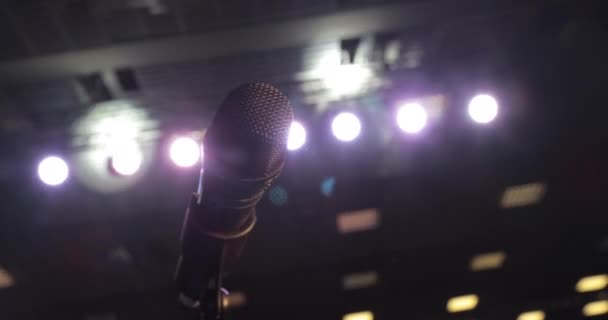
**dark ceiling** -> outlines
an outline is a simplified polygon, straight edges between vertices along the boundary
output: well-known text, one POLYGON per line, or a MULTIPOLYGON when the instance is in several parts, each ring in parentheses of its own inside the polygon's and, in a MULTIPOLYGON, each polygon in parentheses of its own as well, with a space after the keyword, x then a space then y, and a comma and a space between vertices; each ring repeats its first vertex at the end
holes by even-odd
POLYGON ((0 56, 0 60, 17 59, 29 56, 36 56, 86 48, 105 46, 123 42, 146 39, 220 30, 257 24, 281 21, 313 15, 333 13, 342 10, 399 2, 395 0, 274 0, 212 0, 206 1, 190 0, 67 0, 18 0, 3 2, 0 39, 4 46, 0 56))
MULTIPOLYGON (((520 311, 544 309, 548 319, 582 319, 581 307, 589 301, 608 298, 608 291, 579 294, 573 288, 579 277, 608 271, 608 239, 605 197, 607 172, 604 79, 607 72, 606 20, 591 2, 501 2, 501 7, 484 6, 468 15, 460 14, 483 1, 470 1, 457 13, 428 0, 429 7, 395 1, 172 1, 88 1, 12 1, 2 4, 2 67, 32 71, 27 80, 4 77, 0 91, 0 189, 3 201, 0 213, 0 266, 12 275, 16 285, 0 290, 0 318, 5 319, 175 319, 172 277, 178 250, 178 233, 188 195, 196 185, 196 170, 178 171, 169 166, 162 146, 173 128, 204 128, 223 94, 240 82, 258 80, 273 82, 291 97, 297 117, 309 124, 309 147, 290 156, 288 166, 277 184, 287 190, 288 204, 278 207, 266 196, 259 206, 260 221, 237 270, 227 278, 228 289, 247 294, 246 305, 230 309, 229 318, 339 319, 345 313, 372 309, 377 319, 516 319, 520 311), (371 32, 392 35, 406 48, 422 48, 421 62, 413 68, 403 61, 379 68, 373 78, 380 80, 363 94, 338 100, 317 85, 319 78, 303 76, 322 55, 342 39, 298 43, 261 50, 239 50, 226 55, 168 59, 152 64, 121 65, 135 80, 136 86, 128 90, 112 70, 74 74, 26 69, 32 59, 76 54, 119 43, 136 44, 153 38, 160 41, 276 22, 298 23, 299 19, 364 10, 411 6, 417 16, 439 11, 446 21, 426 20, 413 26, 371 32), (159 123, 158 151, 151 168, 131 189, 115 194, 98 194, 77 181, 57 190, 40 187, 34 172, 36 160, 50 149, 76 153, 72 123, 88 111, 92 102, 115 98, 137 99, 159 123), (395 97, 402 93, 444 94, 448 102, 441 122, 427 136, 415 141, 391 134, 382 121, 395 97), (474 127, 460 112, 470 91, 482 85, 499 91, 504 112, 494 126, 474 127), (338 109, 354 106, 364 112, 370 132, 354 145, 338 145, 328 139, 327 121, 338 109), (501 209, 500 202, 506 187, 541 181, 547 192, 539 203, 521 208, 501 209), (368 208, 378 208, 380 223, 371 230, 342 235, 337 228, 337 214, 368 208), (502 268, 479 272, 469 271, 469 260, 477 254, 499 251, 507 254, 502 268), (448 297, 476 292, 481 302, 475 311, 452 315, 444 310, 448 297), (370 288, 347 290, 340 283, 346 274, 375 271, 378 281, 370 288), (319 188, 328 177, 335 178, 335 190, 327 197, 319 188), (88 80, 109 88, 106 93, 86 84, 88 80)), ((363 28, 364 23, 352 22, 353 28, 363 28)), ((413 51, 401 50, 402 59, 413 51)), ((232 37, 225 42, 247 41, 232 37)))

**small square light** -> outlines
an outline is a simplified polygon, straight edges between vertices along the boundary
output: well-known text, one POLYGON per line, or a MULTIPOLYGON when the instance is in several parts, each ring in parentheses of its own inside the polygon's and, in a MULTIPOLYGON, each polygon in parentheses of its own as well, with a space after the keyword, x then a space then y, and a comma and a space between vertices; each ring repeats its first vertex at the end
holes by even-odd
POLYGON ((374 270, 369 272, 356 273, 345 275, 342 279, 342 287, 347 290, 365 288, 374 286, 377 282, 378 278, 378 274, 374 270))
POLYGON ((475 309, 479 302, 479 297, 474 294, 468 294, 470 295, 457 296, 449 299, 446 306, 448 312, 453 313, 466 311, 475 309))
POLYGON ((350 313, 343 316, 342 320, 373 320, 374 316, 372 312, 370 311, 361 311, 363 312, 350 313))
POLYGON ((534 311, 530 311, 521 313, 518 317, 517 320, 544 320, 545 318, 545 313, 541 310, 536 310, 534 311))
POLYGON ((586 292, 598 291, 608 287, 608 274, 600 274, 598 275, 594 275, 581 278, 576 284, 576 291, 581 293, 586 292))
POLYGON ((588 303, 583 307, 582 311, 583 315, 589 317, 601 315, 606 314, 608 314, 608 300, 598 300, 600 301, 596 301, 588 303))
POLYGON ((470 262, 470 271, 480 271, 500 268, 503 264, 506 259, 506 253, 502 251, 493 252, 482 254, 477 255, 472 258, 470 262))
POLYGON ((339 232, 343 234, 357 232, 365 231, 377 228, 380 222, 380 216, 379 209, 372 208, 366 209, 341 213, 337 215, 337 228, 339 232))
POLYGON ((511 208, 527 206, 535 204, 541 201, 546 191, 546 184, 539 182, 507 187, 502 196, 501 203, 501 208, 511 208))

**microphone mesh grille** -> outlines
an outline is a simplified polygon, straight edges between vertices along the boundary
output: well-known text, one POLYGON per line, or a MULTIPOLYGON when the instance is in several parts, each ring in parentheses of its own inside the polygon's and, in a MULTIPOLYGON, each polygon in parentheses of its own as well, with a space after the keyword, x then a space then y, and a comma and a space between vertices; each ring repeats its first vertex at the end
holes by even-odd
POLYGON ((267 143, 283 145, 287 144, 287 135, 293 118, 292 111, 288 98, 274 86, 266 83, 249 83, 241 86, 235 89, 229 94, 220 110, 224 110, 228 113, 231 113, 230 118, 234 119, 248 131, 256 135, 267 143))
MULTIPOLYGON (((244 152, 242 162, 238 167, 243 171, 238 175, 258 177, 261 173, 265 176, 279 169, 284 161, 289 130, 293 117, 293 112, 288 99, 284 94, 272 85, 265 83, 248 83, 240 86, 230 92, 221 105, 211 125, 205 138, 206 147, 208 142, 213 145, 221 146, 226 142, 225 138, 236 139, 239 150, 244 152)), ((226 155, 226 152, 216 151, 226 155)))

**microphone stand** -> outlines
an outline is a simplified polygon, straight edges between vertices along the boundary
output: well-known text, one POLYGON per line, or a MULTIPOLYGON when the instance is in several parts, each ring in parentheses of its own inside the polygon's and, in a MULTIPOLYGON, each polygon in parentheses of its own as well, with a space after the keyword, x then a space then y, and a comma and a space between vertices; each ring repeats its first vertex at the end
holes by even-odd
POLYGON ((238 239, 243 237, 249 234, 255 225, 257 221, 255 214, 252 214, 243 229, 231 234, 227 234, 207 233, 208 236, 212 236, 218 240, 223 241, 221 244, 220 253, 217 260, 217 269, 215 277, 210 281, 210 285, 205 294, 199 301, 201 301, 200 308, 200 315, 199 319, 204 320, 223 320, 227 300, 225 300, 229 294, 227 290, 223 288, 222 283, 224 272, 224 265, 227 249, 227 241, 238 239))
POLYGON ((225 248, 222 244, 220 257, 218 260, 217 269, 217 273, 206 293, 201 307, 199 320, 223 320, 224 314, 224 300, 227 295, 227 291, 222 287, 223 271, 223 264, 225 248))
MULTIPOLYGON (((219 258, 217 262, 217 273, 206 293, 201 307, 199 320, 222 320, 224 313, 224 296, 228 294, 222 286, 223 272, 223 264, 225 252, 225 244, 221 245, 219 258)), ((203 191, 203 183, 204 171, 202 167, 201 169, 197 189, 198 201, 199 205, 203 191)))
POLYGON ((213 276, 209 282, 209 286, 202 292, 197 301, 195 300, 191 300, 180 294, 180 314, 179 318, 194 320, 223 320, 225 311, 225 300, 229 292, 222 287, 224 269, 223 268, 224 251, 224 246, 222 245, 220 257, 217 261, 217 271, 215 276, 213 276))
MULTIPOLYGON (((181 302, 185 306, 190 305, 190 312, 195 311, 196 320, 223 320, 225 308, 224 299, 228 296, 228 292, 222 287, 222 283, 224 272, 224 263, 226 256, 226 247, 228 241, 245 237, 252 231, 257 221, 254 210, 241 230, 231 233, 204 231, 205 235, 220 242, 219 254, 217 261, 215 275, 210 282, 208 287, 204 293, 202 291, 198 301, 201 303, 195 303, 195 301, 181 302)), ((200 204, 203 191, 203 171, 201 170, 197 191, 189 207, 188 212, 192 211, 192 206, 196 204, 200 204)), ((188 230, 186 226, 184 230, 188 230)))

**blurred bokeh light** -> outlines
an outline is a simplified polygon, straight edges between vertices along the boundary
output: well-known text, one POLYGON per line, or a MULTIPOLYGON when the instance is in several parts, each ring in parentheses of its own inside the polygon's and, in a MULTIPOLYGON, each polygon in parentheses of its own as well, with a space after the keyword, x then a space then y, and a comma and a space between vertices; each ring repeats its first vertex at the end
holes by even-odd
POLYGON ((139 169, 143 160, 143 154, 137 142, 133 140, 128 139, 123 141, 117 142, 111 147, 111 155, 110 160, 112 168, 118 174, 126 176, 135 174, 139 169))
POLYGON ((608 300, 597 300, 599 301, 595 301, 587 303, 583 308, 582 312, 584 316, 590 317, 594 317, 606 314, 608 314, 608 300))
POLYGON ((373 76, 372 72, 367 66, 355 63, 347 64, 342 64, 342 53, 337 47, 332 50, 328 51, 322 56, 313 72, 318 77, 322 80, 330 95, 336 97, 356 95, 365 90, 367 84, 373 76))
POLYGON ((546 315, 545 314, 542 310, 536 310, 534 311, 529 311, 521 313, 517 318, 517 320, 544 320, 546 315))
POLYGON ((404 103, 399 109, 397 113, 397 123, 400 129, 406 133, 410 134, 414 134, 419 132, 424 129, 427 124, 427 113, 423 106, 417 103, 404 103))
POLYGON ((449 299, 446 306, 448 313, 454 313, 466 311, 475 309, 479 302, 479 297, 473 293, 468 295, 458 296, 449 299))
POLYGON ((62 158, 55 156, 49 156, 40 161, 38 168, 38 175, 41 181, 46 184, 50 186, 57 186, 61 184, 66 181, 69 175, 69 169, 67 163, 62 158))
POLYGON ((300 122, 294 121, 290 127, 288 138, 287 147, 288 150, 293 151, 297 150, 304 146, 306 142, 307 135, 306 130, 300 122))
POLYGON ((350 313, 343 316, 342 320, 374 320, 374 314, 370 311, 362 311, 360 312, 350 313))
POLYGON ((494 97, 490 95, 486 94, 480 94, 473 97, 470 101, 468 107, 468 112, 471 119, 478 123, 482 124, 486 124, 493 121, 496 117, 498 113, 498 103, 494 97))
POLYGON ((342 112, 335 116, 332 122, 331 127, 333 133, 335 137, 339 140, 344 142, 348 142, 352 141, 358 137, 361 131, 361 123, 359 119, 355 114, 348 112, 342 112))
POLYGON ((286 205, 288 202, 289 198, 287 190, 284 187, 280 186, 275 186, 270 189, 269 194, 268 196, 272 204, 279 207, 286 205))
POLYGON ((599 275, 594 275, 581 278, 576 284, 576 291, 581 293, 585 292, 589 292, 602 290, 608 287, 608 274, 597 274, 599 275))
POLYGON ((186 168, 191 167, 196 164, 199 160, 201 156, 201 148, 199 147, 199 143, 190 137, 178 137, 171 142, 169 153, 171 159, 177 166, 186 168))

